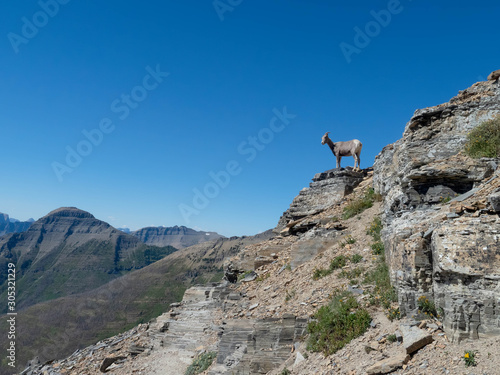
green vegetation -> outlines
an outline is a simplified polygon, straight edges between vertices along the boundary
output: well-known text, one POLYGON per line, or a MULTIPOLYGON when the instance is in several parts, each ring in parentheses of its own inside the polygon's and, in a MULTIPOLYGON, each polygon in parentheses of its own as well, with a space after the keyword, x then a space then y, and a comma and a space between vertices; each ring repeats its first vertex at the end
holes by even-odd
POLYGON ((378 217, 375 217, 370 225, 370 227, 368 228, 366 233, 372 237, 374 241, 379 241, 381 240, 381 236, 382 224, 380 217, 376 216, 378 217))
MULTIPOLYGON (((348 258, 343 255, 340 255, 333 258, 328 269, 315 269, 313 275, 313 281, 331 274, 334 271, 341 268, 345 267, 347 263, 348 258)), ((353 278, 359 276, 365 270, 362 268, 357 268, 353 270, 348 272, 346 271, 342 271, 339 276, 342 277, 353 278)), ((355 255, 349 260, 353 263, 358 263, 363 257, 359 255, 355 255)))
POLYGON ((344 270, 343 270, 340 272, 339 277, 346 278, 350 280, 354 279, 360 276, 364 273, 365 269, 362 267, 358 267, 348 271, 344 270))
MULTIPOLYGON (((373 305, 382 306, 386 309, 390 309, 392 303, 397 302, 397 294, 395 289, 391 286, 389 274, 389 269, 385 261, 384 246, 381 240, 382 223, 380 217, 375 217, 367 231, 368 235, 372 236, 374 242, 371 246, 373 250, 373 254, 379 256, 376 268, 369 272, 365 277, 364 284, 374 284, 375 286, 374 290, 370 298, 370 303, 373 305)), ((397 316, 399 317, 399 307, 396 314, 396 309, 392 309, 388 314, 389 319, 393 319, 397 316)))
POLYGON ((465 365, 466 367, 475 366, 477 365, 475 358, 476 353, 473 351, 466 351, 463 358, 465 363, 465 365))
POLYGON ((208 283, 217 282, 221 282, 223 279, 224 275, 224 271, 219 271, 219 272, 215 274, 210 278, 208 279, 208 283))
POLYGON ((469 156, 473 158, 489 157, 492 158, 500 156, 500 116, 498 116, 482 123, 470 132, 467 137, 467 142, 465 146, 465 153, 469 156))
POLYGON ((384 253, 384 246, 381 237, 382 223, 380 217, 376 217, 372 222, 366 233, 372 237, 374 241, 371 246, 372 250, 373 255, 383 255, 384 253))
POLYGON ((372 254, 377 255, 383 255, 384 253, 384 247, 383 243, 379 241, 380 242, 376 242, 371 245, 372 250, 372 254))
POLYGON ((442 197, 441 197, 439 202, 441 203, 439 204, 443 204, 443 205, 448 203, 453 199, 451 198, 453 197, 449 196, 444 198, 442 197))
POLYGON ((396 319, 397 320, 399 320, 401 317, 399 307, 391 307, 388 309, 387 316, 387 317, 391 322, 396 319))
POLYGON ((280 375, 291 375, 291 371, 286 368, 285 368, 281 371, 280 375))
POLYGON ((246 276, 252 273, 254 271, 246 271, 238 275, 238 281, 239 281, 243 280, 246 276))
POLYGON ((348 235, 345 240, 345 241, 340 242, 340 246, 343 248, 347 245, 356 243, 356 239, 354 238, 350 235, 348 235))
POLYGON ((379 259, 378 264, 375 269, 367 273, 365 277, 364 284, 375 284, 374 293, 370 297, 370 302, 372 305, 381 306, 386 309, 390 308, 392 303, 397 302, 397 294, 394 288, 391 286, 389 274, 389 269, 387 265, 383 259, 379 259))
POLYGON ((333 270, 339 269, 345 266, 346 264, 347 259, 344 255, 340 255, 338 256, 337 256, 331 261, 330 265, 330 269, 333 270))
POLYGON ((208 369, 217 355, 217 353, 215 352, 207 352, 196 357, 193 362, 187 369, 185 373, 185 375, 195 375, 200 373, 208 369))
POLYGON ((321 307, 314 315, 314 320, 308 324, 308 331, 310 334, 307 346, 307 349, 317 352, 323 352, 326 356, 334 353, 342 348, 353 339, 363 334, 369 326, 371 318, 367 311, 361 308, 355 298, 349 293, 344 291, 335 293, 331 302, 327 305, 321 307))
POLYGON ((421 313, 430 317, 434 317, 436 318, 440 317, 433 301, 428 299, 426 296, 420 296, 417 301, 417 304, 419 313, 421 313))
POLYGON ((353 254, 350 259, 351 263, 357 264, 358 263, 362 261, 364 257, 359 254, 353 254))
POLYGON ((317 280, 328 275, 332 273, 333 271, 329 269, 315 269, 313 273, 313 280, 317 280))
POLYGON ((366 191, 364 196, 350 202, 344 209, 342 217, 344 219, 348 219, 355 216, 359 214, 367 209, 372 207, 374 202, 382 200, 380 194, 376 194, 372 188, 371 188, 366 191))
POLYGON ((391 343, 395 342, 396 340, 397 342, 397 338, 395 334, 392 334, 387 336, 387 341, 391 343))
POLYGON ((260 282, 265 280, 271 276, 270 272, 267 272, 267 273, 259 275, 255 280, 256 282, 260 282))
POLYGON ((143 257, 146 266, 155 262, 178 250, 171 246, 162 247, 152 246, 146 246, 139 248, 137 252, 138 253, 137 258, 139 261, 143 257))

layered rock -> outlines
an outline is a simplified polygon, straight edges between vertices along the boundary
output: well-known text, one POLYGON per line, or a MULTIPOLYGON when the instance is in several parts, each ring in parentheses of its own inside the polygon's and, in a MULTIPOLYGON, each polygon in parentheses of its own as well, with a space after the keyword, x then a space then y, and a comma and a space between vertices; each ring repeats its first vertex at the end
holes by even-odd
POLYGON ((173 227, 147 227, 130 233, 138 238, 143 242, 150 245, 161 246, 172 246, 178 249, 180 249, 195 245, 204 242, 226 237, 214 232, 197 231, 193 229, 182 226, 175 226, 173 227))
POLYGON ((470 88, 461 92, 447 103, 417 111, 407 125, 401 139, 383 149, 376 159, 374 166, 374 189, 384 196, 383 238, 392 281, 398 291, 400 307, 403 314, 414 314, 418 312, 418 297, 425 296, 433 300, 444 315, 444 326, 448 334, 455 339, 476 338, 481 335, 499 334, 499 317, 498 300, 500 296, 500 288, 497 262, 499 243, 498 228, 500 223, 494 209, 494 194, 491 190, 500 186, 497 178, 490 179, 492 175, 498 176, 498 159, 470 159, 461 153, 467 138, 467 133, 482 122, 500 114, 500 85, 496 82, 489 81, 476 83, 470 88), (444 204, 451 199, 455 199, 451 206, 444 204), (493 197, 488 204, 487 194, 493 197), (459 203, 461 209, 455 209, 459 203))
MULTIPOLYGON (((363 179, 366 176, 367 170, 355 171, 351 168, 337 168, 321 173, 315 175, 312 182, 308 188, 302 189, 292 202, 289 209, 283 213, 274 232, 279 232, 286 228, 288 224, 319 213, 326 209, 340 202, 346 195, 350 194, 353 190, 363 179)), ((305 227, 306 230, 311 228, 305 227)))
POLYGON ((232 320, 223 326, 223 332, 219 346, 216 365, 209 371, 209 375, 232 374, 265 374, 277 367, 288 358, 296 342, 306 333, 308 318, 297 318, 289 313, 282 318, 232 320))
POLYGON ((184 374, 196 355, 208 352, 217 352, 217 362, 209 371, 209 375, 232 374, 264 374, 280 365, 289 356, 294 345, 306 331, 307 319, 301 319, 289 314, 279 319, 241 319, 221 320, 227 302, 235 303, 242 297, 238 294, 232 293, 225 283, 190 287, 185 293, 181 303, 172 303, 170 311, 161 315, 149 324, 142 324, 132 330, 77 351, 67 358, 56 362, 50 362, 45 365, 37 363, 26 370, 27 374, 49 373, 54 374, 61 370, 71 370, 75 373, 100 374, 99 368, 106 364, 116 363, 109 369, 118 374, 128 374, 138 372, 150 374, 163 374, 180 375, 184 374))

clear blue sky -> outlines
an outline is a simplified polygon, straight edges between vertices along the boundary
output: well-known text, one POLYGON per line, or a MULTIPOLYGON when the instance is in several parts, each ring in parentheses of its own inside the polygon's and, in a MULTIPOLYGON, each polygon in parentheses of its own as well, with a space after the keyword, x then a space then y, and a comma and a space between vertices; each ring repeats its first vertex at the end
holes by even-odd
MULTIPOLYGON (((0 108, 2 171, 0 210, 18 219, 38 218, 61 206, 76 206, 117 227, 127 226, 133 229, 151 225, 182 225, 232 235, 252 234, 275 226, 281 214, 314 174, 334 167, 336 161, 327 146, 320 145, 321 135, 330 130, 333 141, 357 138, 363 142, 361 167, 370 167, 383 146, 398 140, 415 109, 440 104, 500 67, 498 19, 500 7, 497 1, 452 1, 408 0, 337 2, 322 0, 263 1, 259 0, 181 1, 116 1, 38 0, 2 2, 0 57, 0 108), (213 186, 211 174, 228 169, 233 174, 213 186), (286 126, 272 119, 286 107, 286 126), (211 198, 194 200, 195 190, 208 192, 211 198), (93 133, 93 145, 82 132, 93 133), (372 36, 358 36, 358 29, 372 36), (258 137, 254 144, 249 137, 258 137)), ((343 158, 342 166, 353 165, 353 158, 343 158)))

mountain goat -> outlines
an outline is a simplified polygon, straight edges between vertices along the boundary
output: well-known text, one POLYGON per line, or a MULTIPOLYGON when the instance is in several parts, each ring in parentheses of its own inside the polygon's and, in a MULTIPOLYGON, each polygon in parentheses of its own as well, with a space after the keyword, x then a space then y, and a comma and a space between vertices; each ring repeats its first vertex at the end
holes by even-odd
POLYGON ((354 169, 360 169, 360 155, 362 147, 362 143, 356 139, 344 142, 332 142, 328 135, 331 132, 326 132, 322 139, 322 145, 327 144, 330 148, 332 152, 336 157, 337 162, 335 167, 340 168, 341 158, 344 156, 353 156, 355 161, 354 169))

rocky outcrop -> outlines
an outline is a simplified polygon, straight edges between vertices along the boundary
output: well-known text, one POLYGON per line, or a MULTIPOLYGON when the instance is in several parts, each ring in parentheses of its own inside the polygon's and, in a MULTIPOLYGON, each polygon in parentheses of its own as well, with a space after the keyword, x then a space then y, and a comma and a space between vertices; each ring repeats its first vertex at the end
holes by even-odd
POLYGON ((26 221, 24 222, 16 220, 11 219, 7 214, 0 213, 0 236, 10 233, 14 233, 23 232, 27 230, 31 225, 34 221, 26 221))
POLYGON ((290 354, 295 342, 305 333, 307 319, 299 319, 289 314, 279 319, 250 319, 224 320, 223 316, 227 300, 233 304, 241 298, 240 294, 230 293, 226 283, 195 286, 185 291, 182 303, 173 303, 170 310, 148 324, 142 324, 132 330, 77 351, 67 358, 59 361, 31 366, 26 370, 26 374, 36 374, 41 373, 58 374, 60 370, 75 373, 100 374, 99 368, 105 367, 117 374, 129 374, 139 372, 150 374, 164 374, 167 368, 170 375, 183 375, 195 356, 209 352, 217 352, 217 362, 209 371, 210 375, 229 374, 264 374, 280 365, 290 354))
POLYGON ((306 331, 308 318, 297 318, 289 313, 282 318, 232 320, 223 326, 223 332, 219 346, 217 358, 217 365, 212 368, 208 375, 231 374, 265 374, 277 367, 287 359, 295 344, 306 331))
POLYGON ((489 74, 487 78, 490 81, 497 81, 500 77, 500 70, 496 70, 489 74))
POLYGON ((289 209, 283 213, 274 232, 280 233, 288 227, 294 226, 295 230, 291 230, 294 233, 307 231, 313 227, 318 223, 312 223, 309 225, 303 219, 319 213, 332 206, 339 203, 346 195, 350 194, 353 190, 365 177, 368 170, 356 171, 349 167, 345 169, 340 168, 329 170, 325 172, 316 174, 310 184, 309 188, 302 189, 299 194, 292 202, 289 209), (299 220, 302 221, 300 226, 297 226, 299 220))
POLYGON ((180 249, 195 245, 203 242, 215 240, 226 237, 214 232, 197 231, 193 229, 182 226, 176 226, 172 227, 148 227, 129 233, 138 238, 143 242, 150 245, 161 246, 172 246, 178 249, 180 249))
POLYGON ((495 189, 500 188, 498 164, 500 159, 471 159, 460 153, 466 142, 467 133, 482 122, 500 114, 500 85, 492 81, 476 83, 470 88, 461 92, 448 103, 416 111, 406 127, 402 138, 393 144, 385 147, 377 157, 374 166, 374 188, 384 196, 383 238, 392 281, 397 289, 402 313, 410 315, 418 313, 418 297, 425 296, 434 301, 437 307, 444 315, 444 328, 451 337, 458 340, 468 338, 498 334, 500 310, 497 303, 500 296, 498 253, 499 243, 498 229, 500 222, 495 211, 495 189))

